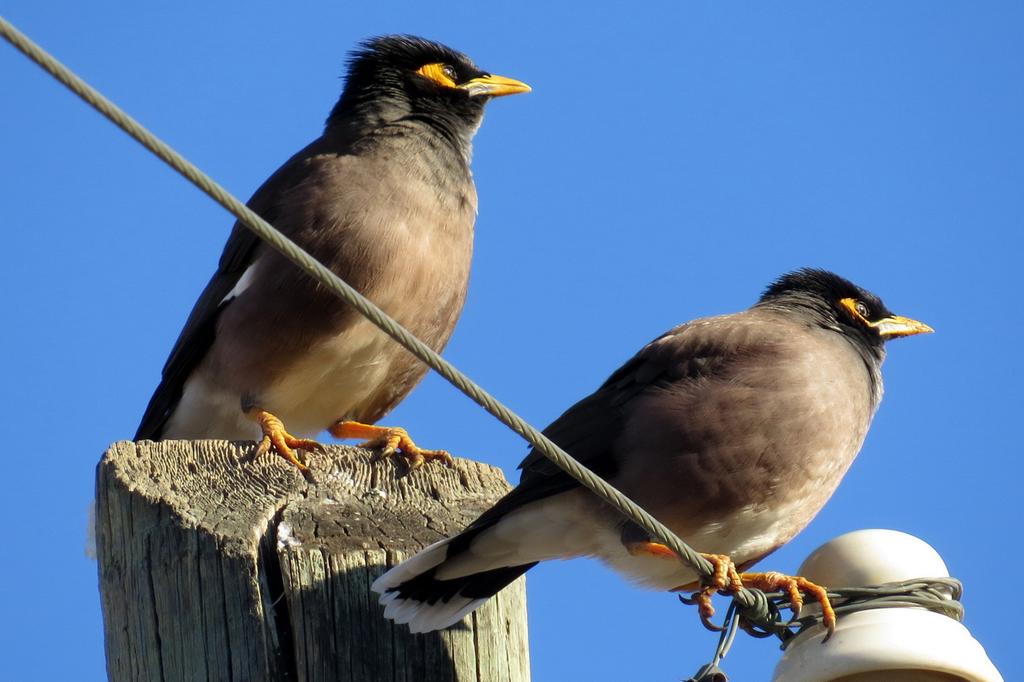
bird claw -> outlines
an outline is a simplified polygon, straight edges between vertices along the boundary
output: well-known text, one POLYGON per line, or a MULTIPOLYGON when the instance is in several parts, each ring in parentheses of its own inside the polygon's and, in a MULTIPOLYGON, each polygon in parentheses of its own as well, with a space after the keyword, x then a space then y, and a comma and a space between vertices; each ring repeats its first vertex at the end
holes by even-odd
POLYGON ((800 576, 791 576, 777 572, 755 573, 738 573, 735 565, 727 555, 701 554, 715 566, 713 576, 701 582, 701 588, 687 599, 683 599, 684 603, 697 606, 702 624, 710 630, 719 631, 723 629, 710 621, 715 612, 711 599, 716 592, 726 596, 734 595, 745 587, 754 588, 767 592, 784 591, 788 596, 794 619, 798 619, 804 603, 804 593, 813 597, 821 606, 823 623, 827 631, 826 636, 823 641, 827 641, 834 633, 836 625, 836 614, 831 604, 825 588, 800 576))
POLYGON ((709 621, 715 612, 710 600, 715 592, 728 596, 733 595, 745 587, 758 589, 765 592, 785 591, 789 599, 790 608, 794 615, 794 620, 799 619, 804 602, 804 593, 808 594, 820 604, 822 611, 822 621, 827 631, 823 642, 828 641, 835 632, 836 622, 836 615, 825 588, 801 576, 792 576, 777 572, 755 573, 738 573, 729 558, 722 555, 702 555, 715 565, 715 575, 706 582, 699 591, 694 593, 687 602, 697 605, 702 624, 707 628, 716 632, 723 629, 709 621), (722 560, 727 561, 727 566, 722 560))
POLYGON ((693 593, 688 597, 681 594, 678 597, 679 601, 688 606, 696 606, 702 625, 707 629, 714 632, 721 632, 725 630, 725 626, 719 626, 710 620, 714 616, 715 610, 712 604, 711 599, 714 593, 714 588, 708 588, 693 593))
POLYGON ((721 632, 725 630, 725 626, 720 626, 712 622, 711 619, 715 614, 715 610, 712 601, 712 597, 717 590, 713 587, 706 587, 694 594, 693 601, 696 605, 698 610, 698 614, 702 625, 707 629, 714 632, 721 632))
POLYGON ((823 642, 828 640, 834 634, 836 626, 836 615, 828 596, 826 588, 801 576, 792 576, 777 572, 768 572, 764 573, 744 573, 739 575, 744 585, 756 588, 766 592, 783 590, 787 594, 790 604, 790 608, 794 615, 794 619, 798 619, 804 603, 804 594, 810 595, 818 602, 822 610, 822 622, 827 631, 823 642))
POLYGON ((301 471, 307 470, 308 466, 298 458, 296 450, 302 450, 312 452, 322 452, 325 448, 322 444, 312 439, 298 438, 287 432, 281 420, 272 414, 263 410, 255 409, 246 414, 260 425, 263 435, 256 449, 256 456, 260 457, 272 451, 285 459, 301 471))
POLYGON ((714 570, 712 576, 701 581, 701 588, 691 596, 691 601, 698 606, 698 612, 702 625, 711 631, 720 632, 726 628, 713 624, 711 620, 715 613, 712 598, 717 592, 724 595, 733 594, 744 587, 735 565, 729 556, 725 555, 701 553, 702 556, 712 564, 714 570))
MULTIPOLYGON (((680 596, 680 600, 689 605, 696 605, 701 622, 709 630, 720 632, 725 628, 710 622, 715 613, 711 598, 717 593, 727 596, 734 595, 747 586, 767 592, 785 591, 790 601, 790 606, 795 618, 799 618, 804 601, 803 592, 811 595, 821 605, 823 623, 828 631, 823 641, 827 641, 835 631, 836 617, 825 588, 800 576, 791 576, 777 572, 755 573, 739 573, 734 563, 728 555, 700 553, 713 567, 713 575, 700 581, 700 588, 688 598, 680 596)), ((626 544, 627 550, 632 555, 646 554, 669 558, 679 558, 672 550, 663 544, 645 541, 626 544)), ((675 590, 687 590, 691 586, 682 586, 675 590)))
POLYGON ((397 454, 405 459, 410 470, 416 469, 431 461, 439 461, 446 467, 453 467, 454 461, 450 453, 444 450, 428 450, 418 447, 412 440, 405 429, 400 427, 382 427, 350 421, 341 421, 331 426, 329 432, 338 439, 355 438, 369 438, 358 446, 369 449, 380 449, 377 459, 387 459, 397 454))

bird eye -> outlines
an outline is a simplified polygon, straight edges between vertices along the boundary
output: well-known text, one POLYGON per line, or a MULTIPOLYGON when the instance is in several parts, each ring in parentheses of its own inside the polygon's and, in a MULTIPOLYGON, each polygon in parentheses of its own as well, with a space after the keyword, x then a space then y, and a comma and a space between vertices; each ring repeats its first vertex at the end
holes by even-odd
POLYGON ((855 305, 855 309, 858 315, 859 315, 866 320, 869 319, 870 313, 869 309, 862 301, 857 301, 855 305))
POLYGON ((450 65, 444 65, 442 68, 442 73, 454 83, 458 83, 458 75, 454 67, 450 65))

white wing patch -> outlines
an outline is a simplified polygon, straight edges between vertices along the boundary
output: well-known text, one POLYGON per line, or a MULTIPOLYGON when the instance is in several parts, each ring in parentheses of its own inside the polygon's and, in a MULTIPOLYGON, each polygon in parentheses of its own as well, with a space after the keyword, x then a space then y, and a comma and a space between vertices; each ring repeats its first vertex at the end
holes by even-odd
POLYGON ((245 270, 237 282, 235 286, 221 301, 221 305, 241 295, 252 283, 255 271, 261 260, 260 258, 245 270))

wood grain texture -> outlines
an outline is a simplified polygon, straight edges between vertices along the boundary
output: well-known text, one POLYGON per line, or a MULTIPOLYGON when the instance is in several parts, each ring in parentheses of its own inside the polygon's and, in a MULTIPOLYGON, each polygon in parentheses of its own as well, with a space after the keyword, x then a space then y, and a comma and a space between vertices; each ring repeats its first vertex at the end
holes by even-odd
POLYGON ((453 629, 416 636, 382 618, 382 610, 369 587, 374 578, 406 556, 464 527, 509 488, 498 468, 460 459, 451 470, 431 465, 406 474, 402 463, 374 461, 370 452, 335 446, 311 458, 311 473, 305 476, 278 457, 251 458, 252 444, 221 441, 116 442, 103 457, 97 470, 97 543, 109 679, 116 681, 228 680, 375 681, 524 681, 529 679, 524 582, 520 579, 453 629))

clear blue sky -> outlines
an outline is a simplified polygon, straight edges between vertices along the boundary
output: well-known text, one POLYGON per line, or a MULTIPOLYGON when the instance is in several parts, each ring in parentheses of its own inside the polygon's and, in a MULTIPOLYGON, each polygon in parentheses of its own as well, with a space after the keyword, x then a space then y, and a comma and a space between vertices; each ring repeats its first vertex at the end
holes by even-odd
MULTIPOLYGON (((819 543, 853 528, 884 527, 912 532, 934 545, 966 587, 967 623, 1008 679, 1024 678, 1019 642, 1002 617, 1013 597, 1001 572, 1020 566, 1022 318, 1020 263, 1024 222, 1024 6, 1010 2, 794 2, 781 5, 664 2, 624 7, 592 2, 573 10, 546 3, 281 3, 4 2, 4 15, 242 198, 318 132, 339 91, 347 51, 366 36, 392 32, 420 33, 466 51, 484 68, 530 82, 533 94, 493 102, 476 141, 474 168, 481 200, 470 298, 446 356, 537 425, 544 426, 655 335, 686 319, 744 308, 779 273, 805 264, 831 268, 880 294, 893 310, 931 323, 937 333, 893 343, 885 370, 887 392, 863 452, 832 501, 807 530, 761 566, 790 572, 819 543)), ((0 191, 5 257, 0 273, 7 331, 0 338, 0 414, 7 461, 1 507, 9 532, 0 563, 4 618, 0 620, 0 678, 7 680, 103 679, 102 629, 94 562, 83 555, 86 508, 93 495, 95 465, 108 443, 131 436, 182 321, 213 268, 232 221, 225 213, 6 45, 0 47, 0 191)), ((582 560, 541 566, 528 575, 534 679, 680 680, 709 658, 715 640, 673 596, 636 590, 599 565, 582 560)), ((420 441, 501 466, 513 478, 525 444, 436 377, 430 377, 385 421, 407 426, 420 441)), ((741 637, 724 667, 737 680, 765 680, 779 656, 773 643, 741 637)))

